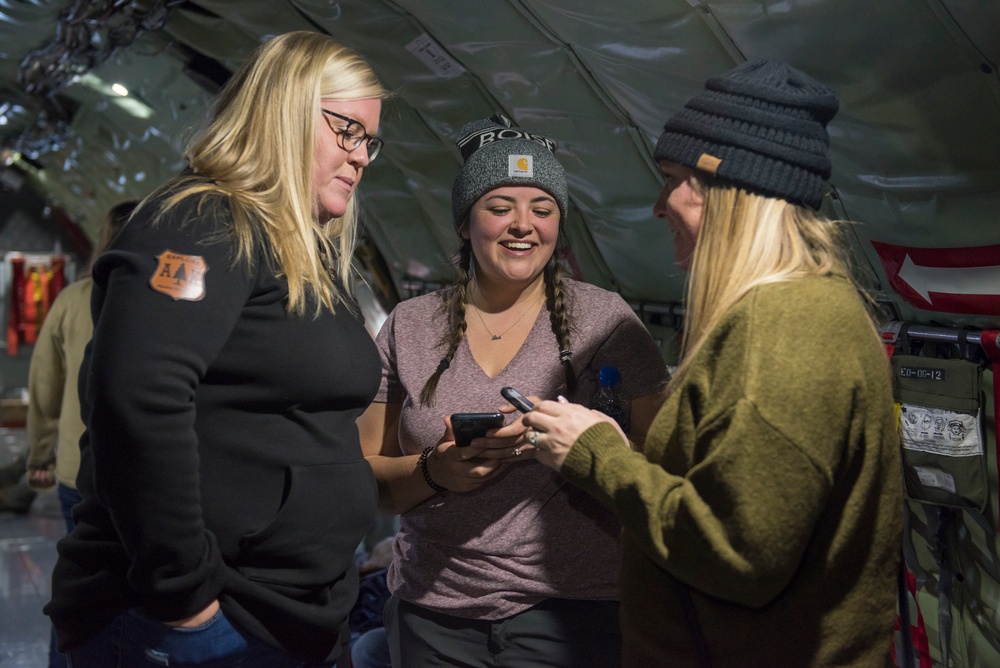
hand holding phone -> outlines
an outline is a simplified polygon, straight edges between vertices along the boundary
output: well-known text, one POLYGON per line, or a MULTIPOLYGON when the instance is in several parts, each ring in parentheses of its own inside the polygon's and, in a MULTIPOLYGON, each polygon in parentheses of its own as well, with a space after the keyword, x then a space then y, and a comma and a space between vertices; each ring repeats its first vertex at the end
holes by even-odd
POLYGON ((502 427, 504 423, 504 416, 498 412, 488 413, 456 413, 451 415, 451 424, 456 446, 464 447, 470 445, 474 438, 485 436, 489 430, 502 427))
POLYGON ((505 399, 523 413, 526 413, 530 411, 534 408, 534 404, 530 401, 522 394, 512 387, 502 387, 501 394, 505 399))

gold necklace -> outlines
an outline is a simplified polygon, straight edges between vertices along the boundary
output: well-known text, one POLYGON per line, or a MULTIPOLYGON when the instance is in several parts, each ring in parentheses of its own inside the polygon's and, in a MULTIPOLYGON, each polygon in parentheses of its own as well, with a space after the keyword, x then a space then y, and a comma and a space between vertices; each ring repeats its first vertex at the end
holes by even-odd
POLYGON ((524 317, 534 306, 532 302, 509 327, 500 334, 494 334, 487 325, 478 306, 472 305, 484 327, 491 337, 491 341, 496 341, 501 340, 503 335, 507 334, 511 329, 521 321, 524 317))

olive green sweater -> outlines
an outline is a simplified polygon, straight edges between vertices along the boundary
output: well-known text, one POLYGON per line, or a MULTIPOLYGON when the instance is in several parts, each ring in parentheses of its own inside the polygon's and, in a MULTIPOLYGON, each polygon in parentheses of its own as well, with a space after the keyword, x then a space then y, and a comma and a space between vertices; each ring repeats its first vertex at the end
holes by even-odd
POLYGON ((741 666, 874 666, 887 664, 894 620, 895 585, 901 542, 901 477, 887 358, 851 285, 841 277, 802 279, 755 288, 738 303, 710 335, 680 386, 668 398, 650 429, 643 454, 628 450, 610 425, 596 425, 583 434, 568 454, 562 474, 613 508, 624 527, 624 559, 621 580, 622 619, 626 667, 697 666, 691 628, 685 616, 681 593, 686 590, 714 667, 741 666))

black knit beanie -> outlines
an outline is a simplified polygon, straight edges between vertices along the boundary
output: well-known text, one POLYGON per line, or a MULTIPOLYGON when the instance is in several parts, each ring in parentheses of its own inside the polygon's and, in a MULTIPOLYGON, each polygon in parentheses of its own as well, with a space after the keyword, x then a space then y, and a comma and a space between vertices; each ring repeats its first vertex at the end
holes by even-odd
POLYGON ((470 122, 461 129, 458 144, 464 160, 464 166, 454 182, 452 196, 453 219, 456 229, 461 225, 474 203, 487 192, 501 186, 532 186, 542 189, 554 197, 560 211, 560 220, 565 221, 568 208, 568 190, 564 169, 553 154, 558 144, 554 140, 513 126, 510 119, 498 112, 489 118, 470 122))
POLYGON ((779 198, 818 210, 832 170, 826 126, 838 110, 838 98, 833 90, 793 67, 776 60, 747 61, 724 74, 708 79, 704 90, 667 121, 654 151, 654 160, 664 160, 708 172, 724 181, 753 193, 779 198))

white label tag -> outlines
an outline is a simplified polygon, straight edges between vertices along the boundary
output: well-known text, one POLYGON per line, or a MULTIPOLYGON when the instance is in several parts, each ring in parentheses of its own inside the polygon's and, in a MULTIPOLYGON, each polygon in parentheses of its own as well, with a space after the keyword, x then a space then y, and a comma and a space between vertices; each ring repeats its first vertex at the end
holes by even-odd
POLYGON ((978 415, 910 404, 903 404, 901 408, 899 426, 902 445, 906 449, 953 457, 981 455, 983 451, 981 432, 978 415))
POLYGON ((533 156, 529 155, 510 155, 508 158, 508 175, 514 177, 531 178, 534 176, 533 171, 533 156))
POLYGON ((956 493, 956 486, 953 476, 945 472, 938 469, 919 467, 913 467, 921 483, 926 487, 940 488, 948 491, 953 494, 956 493))
POLYGON ((450 79, 457 77, 467 71, 456 61, 427 33, 422 33, 404 47, 432 71, 443 78, 450 79))

